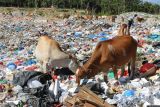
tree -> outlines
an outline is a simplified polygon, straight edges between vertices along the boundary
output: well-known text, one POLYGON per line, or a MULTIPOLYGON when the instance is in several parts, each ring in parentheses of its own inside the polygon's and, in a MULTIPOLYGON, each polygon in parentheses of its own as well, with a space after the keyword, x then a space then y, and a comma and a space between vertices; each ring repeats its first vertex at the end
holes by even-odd
POLYGON ((119 14, 125 12, 138 11, 150 13, 156 13, 154 14, 160 13, 160 5, 154 4, 153 4, 146 2, 143 3, 142 0, 0 0, 0 6, 5 6, 10 7, 8 6, 23 7, 33 7, 37 8, 45 7, 49 7, 53 5, 59 8, 82 9, 88 10, 89 14, 99 14, 97 13, 106 14, 119 14))

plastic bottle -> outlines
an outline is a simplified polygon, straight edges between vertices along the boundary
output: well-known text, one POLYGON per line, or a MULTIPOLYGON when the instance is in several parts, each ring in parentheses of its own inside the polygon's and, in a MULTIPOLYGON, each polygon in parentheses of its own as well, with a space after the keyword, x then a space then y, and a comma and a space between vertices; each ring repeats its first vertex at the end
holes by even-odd
POLYGON ((108 80, 114 79, 114 72, 111 68, 108 72, 107 76, 108 78, 108 80))

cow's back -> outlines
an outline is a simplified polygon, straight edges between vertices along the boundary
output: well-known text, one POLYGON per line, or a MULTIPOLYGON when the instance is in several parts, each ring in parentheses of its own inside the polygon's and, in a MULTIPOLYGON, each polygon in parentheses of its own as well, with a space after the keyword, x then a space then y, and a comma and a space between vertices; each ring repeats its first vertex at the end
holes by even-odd
POLYGON ((105 53, 107 54, 103 54, 101 55, 105 55, 105 56, 110 63, 111 64, 121 65, 124 64, 129 61, 129 60, 133 55, 134 54, 135 54, 137 47, 137 42, 130 36, 119 36, 117 37, 116 37, 112 39, 107 41, 104 41, 100 44, 102 44, 102 49, 104 53, 105 53))
POLYGON ((57 42, 49 37, 47 36, 41 36, 38 41, 37 48, 36 46, 35 54, 38 60, 43 61, 44 60, 48 60, 51 56, 52 58, 52 53, 55 53, 52 51, 58 52, 56 51, 60 51, 60 47, 58 43, 59 42, 57 42))

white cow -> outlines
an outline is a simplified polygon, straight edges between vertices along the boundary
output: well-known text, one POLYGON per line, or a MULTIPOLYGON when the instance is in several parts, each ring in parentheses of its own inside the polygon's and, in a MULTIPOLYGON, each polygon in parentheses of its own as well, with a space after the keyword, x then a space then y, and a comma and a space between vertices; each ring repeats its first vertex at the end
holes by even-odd
POLYGON ((35 50, 35 56, 40 62, 42 66, 43 72, 46 73, 47 71, 47 63, 51 66, 65 67, 69 67, 69 69, 73 71, 74 72, 75 72, 77 67, 78 67, 78 64, 74 57, 70 56, 72 55, 67 54, 64 52, 62 50, 58 42, 51 38, 51 37, 44 35, 39 38, 38 43, 35 50))

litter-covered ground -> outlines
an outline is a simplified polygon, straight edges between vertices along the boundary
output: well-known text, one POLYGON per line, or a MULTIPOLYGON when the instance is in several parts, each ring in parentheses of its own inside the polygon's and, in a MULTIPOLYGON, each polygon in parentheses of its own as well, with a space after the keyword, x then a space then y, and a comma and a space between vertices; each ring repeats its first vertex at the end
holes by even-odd
MULTIPOLYGON (((122 107, 145 107, 148 105, 160 105, 160 69, 159 71, 160 63, 160 19, 156 16, 143 13, 137 13, 139 17, 146 19, 142 22, 135 21, 134 25, 131 29, 131 35, 138 41, 139 45, 137 52, 137 59, 136 64, 137 72, 143 73, 147 70, 153 70, 157 71, 153 75, 146 78, 136 78, 130 81, 127 81, 127 67, 125 74, 119 80, 115 80, 112 70, 108 74, 109 82, 106 84, 101 74, 92 79, 88 79, 81 80, 81 84, 85 84, 83 88, 78 88, 75 79, 75 75, 66 75, 50 76, 50 75, 41 73, 40 64, 36 59, 34 55, 34 51, 40 34, 47 34, 59 42, 64 51, 75 54, 80 63, 84 63, 90 56, 94 48, 98 42, 110 39, 116 36, 121 20, 121 16, 123 16, 126 22, 129 16, 133 16, 136 12, 118 15, 115 22, 112 22, 104 17, 98 19, 94 18, 89 20, 73 16, 63 19, 48 19, 35 15, 29 16, 15 12, 10 15, 0 13, 0 97, 0 107, 23 107, 27 106, 32 107, 70 107, 68 106, 101 107, 115 106, 122 107), (148 60, 149 65, 142 65, 142 62, 146 61, 148 60)), ((120 71, 119 69, 118 75, 120 75, 120 71)))

